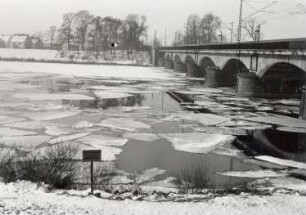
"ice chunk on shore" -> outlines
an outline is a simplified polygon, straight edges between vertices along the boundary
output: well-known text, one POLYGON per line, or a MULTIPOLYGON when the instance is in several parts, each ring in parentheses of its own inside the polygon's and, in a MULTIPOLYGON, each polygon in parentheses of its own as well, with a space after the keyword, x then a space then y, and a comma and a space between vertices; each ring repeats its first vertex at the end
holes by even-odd
POLYGON ((217 172, 217 174, 218 174, 226 176, 236 177, 245 178, 270 178, 281 177, 286 176, 286 173, 273 171, 271 170, 256 170, 252 171, 235 171, 217 172))
POLYGON ((101 99, 111 99, 122 98, 131 97, 134 95, 130 94, 118 92, 106 91, 95 90, 94 92, 94 96, 95 95, 101 99))
POLYGON ((306 128, 302 128, 288 127, 277 127, 276 129, 280 131, 290 132, 299 133, 306 133, 306 128))
POLYGON ((142 122, 136 121, 132 119, 126 118, 108 118, 104 120, 98 125, 105 127, 128 131, 132 132, 137 130, 140 129, 150 129, 151 127, 151 126, 142 122))
POLYGON ((153 168, 151 169, 145 170, 142 174, 136 177, 136 182, 138 183, 142 183, 150 181, 154 179, 154 177, 161 175, 162 175, 168 171, 161 169, 157 168, 153 168))
POLYGON ((80 139, 79 141, 83 142, 82 143, 94 146, 121 146, 125 145, 128 141, 128 139, 103 135, 91 135, 80 139))
POLYGON ((16 93, 18 94, 14 94, 13 97, 17 98, 33 100, 34 101, 40 101, 44 100, 48 101, 55 100, 94 100, 94 98, 81 94, 32 94, 16 93))
POLYGON ((230 135, 218 135, 214 134, 196 133, 182 133, 178 134, 168 134, 160 135, 165 138, 172 143, 173 146, 176 150, 189 152, 194 153, 207 153, 211 151, 216 147, 234 141, 235 137, 230 135))
POLYGON ((90 134, 91 133, 77 133, 79 134, 74 134, 63 136, 59 136, 61 137, 54 138, 48 141, 49 144, 55 144, 57 143, 69 141, 81 138, 90 134))
POLYGON ((78 114, 82 111, 46 111, 48 112, 43 112, 28 114, 24 116, 27 117, 35 121, 43 121, 59 119, 73 116, 78 114))
POLYGON ((270 156, 264 155, 262 156, 256 156, 255 159, 256 159, 273 163, 278 164, 284 166, 296 168, 302 169, 306 169, 306 163, 298 162, 296 161, 283 159, 270 156))

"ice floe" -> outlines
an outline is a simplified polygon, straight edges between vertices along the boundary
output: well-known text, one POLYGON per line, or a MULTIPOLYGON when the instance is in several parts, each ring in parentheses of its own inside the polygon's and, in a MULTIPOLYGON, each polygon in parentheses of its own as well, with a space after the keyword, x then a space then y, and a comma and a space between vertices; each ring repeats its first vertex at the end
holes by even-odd
POLYGON ((136 121, 132 119, 126 118, 108 118, 104 120, 103 119, 101 123, 99 123, 100 126, 107 127, 115 129, 123 130, 133 132, 133 131, 137 131, 139 129, 150 129, 151 127, 151 126, 142 122, 136 121))
POLYGON ((124 136, 124 138, 137 140, 141 141, 152 142, 150 141, 155 141, 161 138, 156 134, 152 133, 126 133, 122 136, 124 136))
POLYGON ((174 114, 164 119, 164 120, 168 121, 187 120, 191 121, 195 121, 201 124, 206 126, 215 125, 229 121, 230 119, 228 118, 212 114, 198 113, 199 114, 186 112, 182 112, 180 113, 174 114))
POLYGON ((230 148, 224 147, 220 146, 222 147, 217 147, 211 152, 215 154, 222 155, 232 157, 243 157, 245 156, 241 150, 230 148))
POLYGON ((33 100, 34 101, 38 101, 45 100, 49 101, 54 100, 92 100, 95 98, 80 94, 32 94, 16 93, 18 94, 14 94, 13 97, 17 98, 33 100))
POLYGON ((264 123, 272 125, 278 125, 286 127, 290 127, 305 128, 306 130, 306 121, 290 117, 274 114, 268 114, 270 115, 253 117, 244 118, 244 120, 256 122, 264 123))
POLYGON ((125 145, 128 141, 128 139, 103 135, 89 135, 91 136, 87 136, 80 139, 78 140, 85 144, 87 144, 95 147, 100 146, 121 146, 125 145))
POLYGON ((23 115, 26 117, 31 119, 35 121, 45 121, 59 119, 74 116, 82 112, 80 111, 70 111, 67 110, 63 111, 50 111, 34 113, 23 115))
POLYGON ((211 151, 216 147, 234 141, 235 137, 230 135, 218 135, 214 134, 196 133, 182 133, 178 134, 168 134, 160 135, 165 138, 172 143, 173 146, 176 150, 189 152, 194 153, 207 153, 211 151))
POLYGON ((254 158, 260 160, 273 163, 284 166, 296 168, 302 169, 306 169, 306 163, 304 163, 296 161, 284 159, 274 157, 265 155, 261 156, 257 156, 254 158))
POLYGON ((55 144, 57 143, 69 141, 81 138, 90 134, 91 133, 79 133, 75 134, 67 135, 57 137, 52 139, 47 142, 50 144, 55 144))
POLYGON ((31 135, 35 135, 36 133, 37 132, 26 131, 18 130, 4 127, 0 127, 0 137, 3 136, 20 136, 31 135))
POLYGON ((5 126, 9 127, 18 128, 34 130, 44 128, 44 127, 49 125, 49 123, 48 122, 34 121, 27 121, 25 122, 20 122, 8 124, 5 126))
POLYGON ((94 95, 101 99, 112 99, 123 98, 130 97, 134 96, 131 94, 118 92, 104 91, 96 90, 92 93, 94 93, 94 95))
POLYGON ((73 128, 77 129, 90 128, 94 126, 94 124, 90 122, 86 121, 78 121, 74 126, 73 124, 73 128))
POLYGON ((26 119, 21 118, 17 118, 9 116, 4 116, 0 115, 0 124, 4 124, 6 125, 10 123, 21 122, 19 121, 23 121, 26 119))
POLYGON ((286 176, 287 174, 283 172, 278 172, 270 170, 255 170, 251 171, 236 171, 218 172, 217 174, 223 175, 225 176, 238 177, 243 178, 241 177, 252 178, 272 178, 286 176))
POLYGON ((52 136, 56 136, 68 134, 72 132, 72 130, 71 130, 60 128, 54 125, 49 125, 51 126, 46 126, 45 129, 45 133, 48 135, 52 136))
POLYGON ((288 127, 277 127, 276 129, 280 131, 290 132, 297 133, 306 133, 306 128, 302 128, 288 127))

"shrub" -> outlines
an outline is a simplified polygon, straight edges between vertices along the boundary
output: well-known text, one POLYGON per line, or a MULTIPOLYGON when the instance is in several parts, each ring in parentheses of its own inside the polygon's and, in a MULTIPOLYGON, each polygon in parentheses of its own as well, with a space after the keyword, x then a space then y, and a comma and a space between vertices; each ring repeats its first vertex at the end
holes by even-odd
POLYGON ((200 165, 199 166, 191 167, 179 170, 179 171, 175 173, 176 179, 177 177, 176 183, 178 187, 180 193, 189 193, 187 192, 195 193, 200 191, 206 188, 208 184, 207 168, 200 165))
POLYGON ((36 152, 29 152, 25 154, 21 154, 13 153, 9 152, 9 150, 0 157, 0 177, 2 177, 4 182, 9 182, 19 180, 27 180, 38 183, 43 182, 52 186, 56 188, 70 188, 73 184, 75 180, 76 176, 76 172, 75 163, 73 159, 78 151, 78 147, 76 145, 68 143, 63 143, 47 148, 44 153, 36 152))

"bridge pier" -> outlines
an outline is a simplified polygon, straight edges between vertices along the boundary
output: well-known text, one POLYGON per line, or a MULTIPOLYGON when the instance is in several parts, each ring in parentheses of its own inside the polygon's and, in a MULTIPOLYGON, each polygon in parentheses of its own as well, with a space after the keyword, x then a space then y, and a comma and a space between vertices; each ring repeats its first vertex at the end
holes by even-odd
POLYGON ((237 95, 241 97, 253 97, 260 96, 261 94, 261 82, 257 75, 254 73, 241 73, 237 75, 237 95))
POLYGON ((302 89, 302 96, 300 106, 300 119, 305 120, 306 120, 306 85, 304 85, 302 89))
POLYGON ((186 71, 186 65, 182 62, 174 62, 174 72, 185 73, 186 71))
POLYGON ((187 77, 196 78, 200 78, 205 77, 205 72, 201 70, 201 67, 194 63, 189 64, 188 62, 186 65, 186 75, 187 77))
POLYGON ((209 67, 205 68, 205 84, 203 84, 207 87, 217 87, 221 84, 219 84, 220 76, 221 72, 219 68, 215 67, 209 67))
POLYGON ((164 67, 165 66, 164 62, 164 58, 158 58, 157 62, 157 66, 160 67, 164 67))
POLYGON ((173 63, 173 61, 168 59, 167 58, 164 62, 164 67, 167 69, 172 70, 174 68, 173 63))

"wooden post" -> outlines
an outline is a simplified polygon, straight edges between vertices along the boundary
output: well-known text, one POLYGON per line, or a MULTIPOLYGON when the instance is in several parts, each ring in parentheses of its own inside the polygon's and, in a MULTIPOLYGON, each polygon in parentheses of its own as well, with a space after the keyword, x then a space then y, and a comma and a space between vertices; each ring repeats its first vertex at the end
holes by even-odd
POLYGON ((93 186, 94 182, 93 175, 93 161, 89 161, 91 162, 91 194, 93 194, 93 186))

